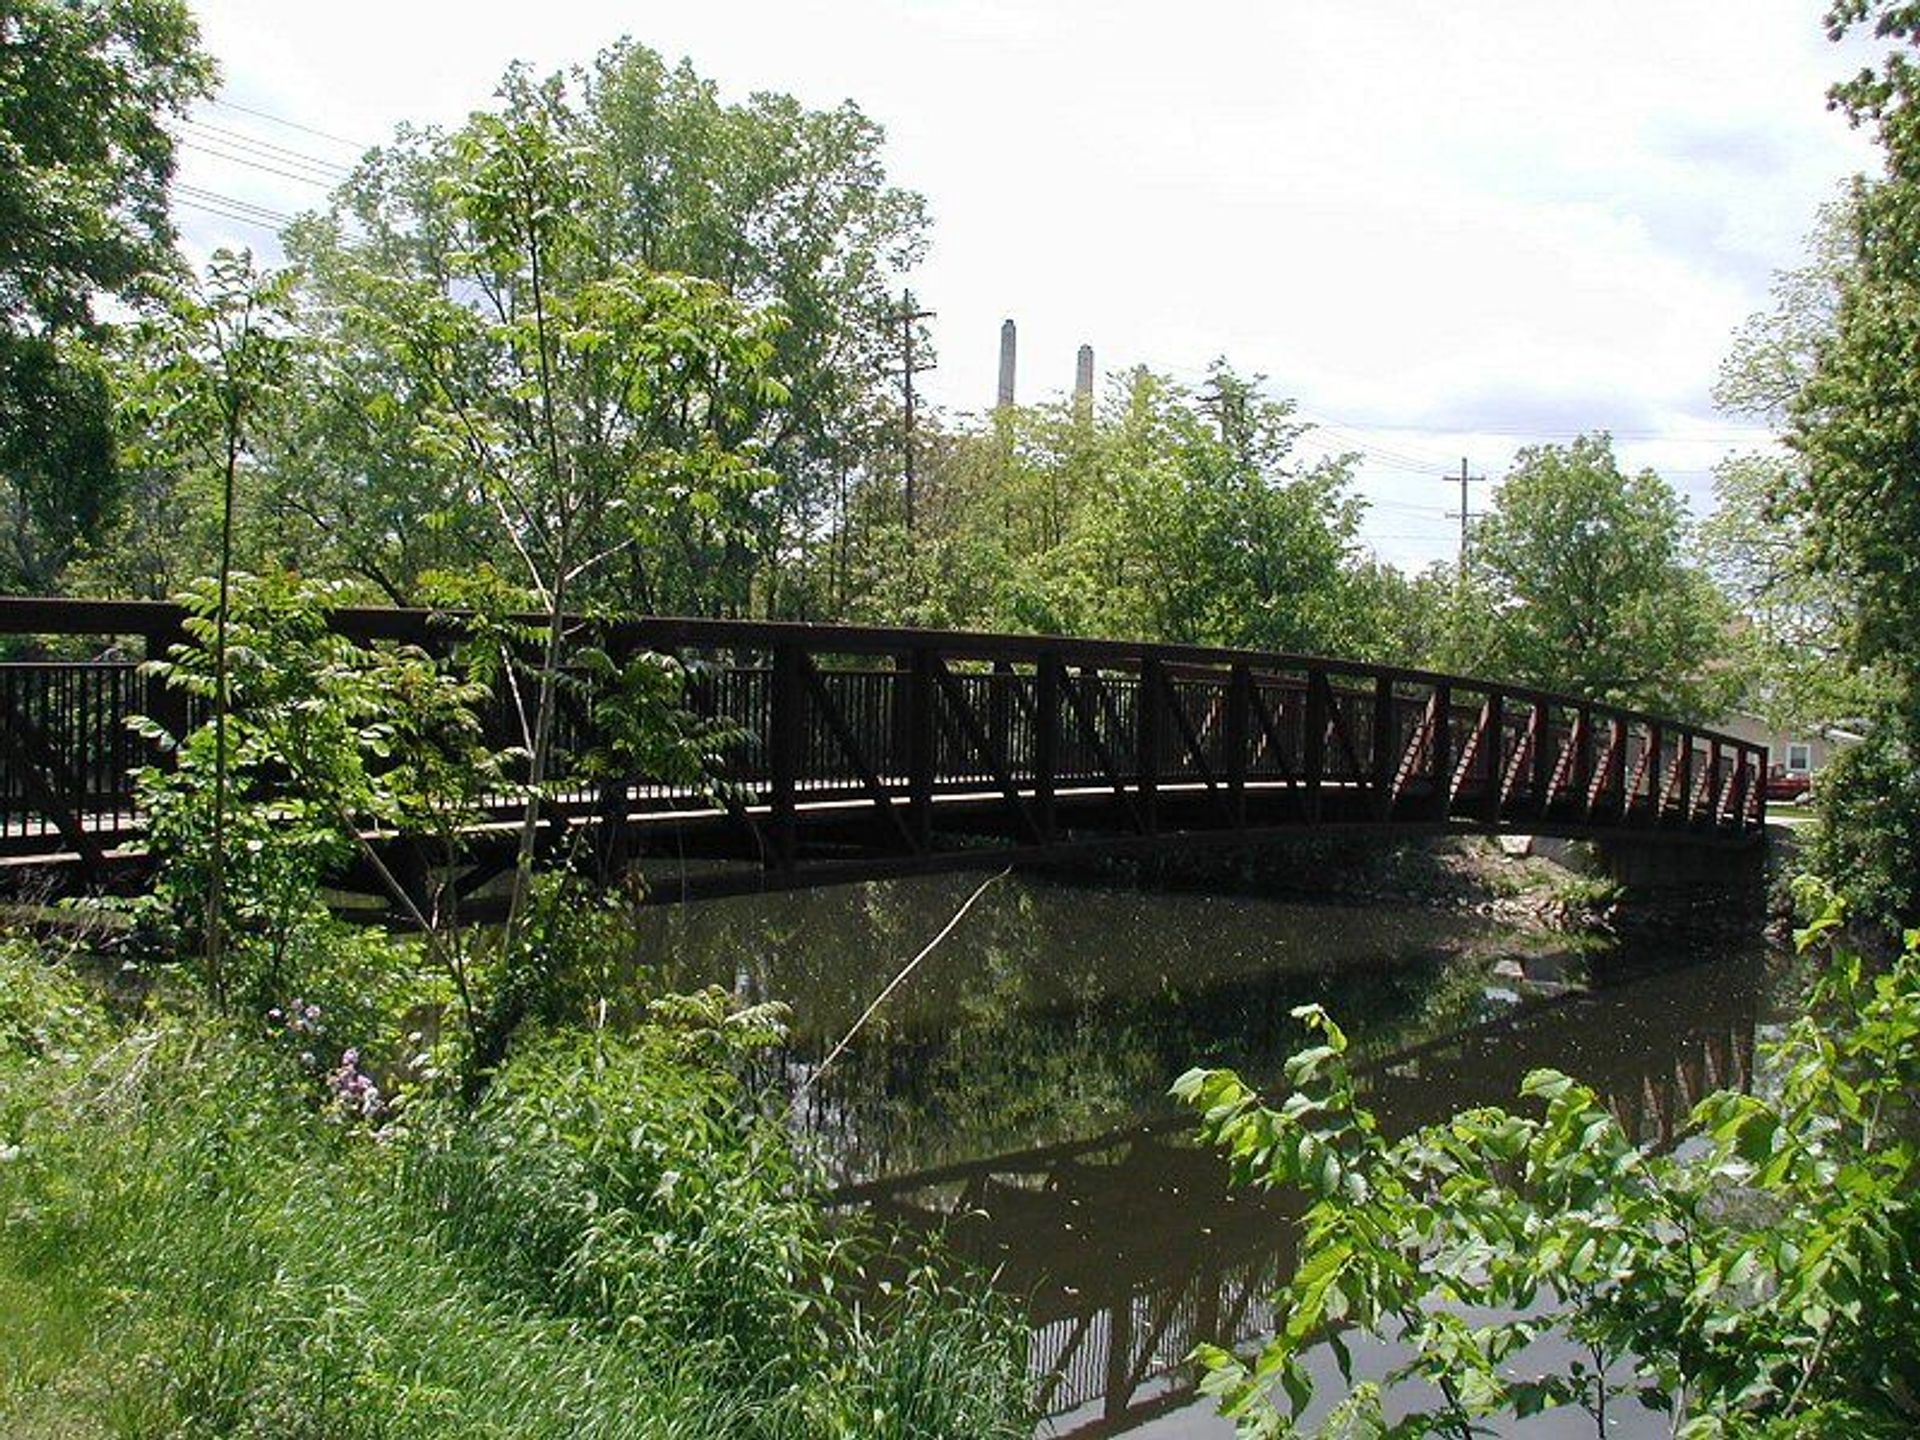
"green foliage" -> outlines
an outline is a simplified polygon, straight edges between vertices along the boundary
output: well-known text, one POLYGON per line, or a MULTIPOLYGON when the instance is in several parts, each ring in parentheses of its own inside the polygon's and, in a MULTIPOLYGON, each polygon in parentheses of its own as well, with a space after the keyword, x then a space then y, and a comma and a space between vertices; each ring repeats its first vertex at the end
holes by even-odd
POLYGON ((1451 660, 1463 670, 1691 718, 1714 718, 1724 713, 1740 687, 1742 677, 1719 662, 1730 614, 1708 580, 1685 562, 1686 523, 1683 507, 1671 488, 1652 471, 1623 475, 1614 459, 1609 436, 1582 436, 1567 446, 1547 445, 1523 449, 1471 539, 1463 601, 1479 623, 1457 631, 1466 649, 1451 660))
POLYGON ((164 190, 173 170, 174 142, 165 125, 213 87, 214 74, 186 5, 170 0, 13 0, 0 26, 0 233, 0 322, 9 334, 87 326, 98 294, 132 297, 147 280, 174 265, 164 190))
POLYGON ((1920 748, 1920 574, 1913 561, 1913 537, 1920 532, 1920 391, 1914 378, 1920 347, 1920 124, 1920 72, 1912 54, 1920 39, 1920 10, 1900 0, 1834 0, 1825 11, 1826 32, 1835 42, 1873 36, 1873 61, 1829 92, 1830 104, 1878 136, 1885 162, 1883 177, 1856 181, 1835 240, 1820 249, 1822 304, 1800 332, 1812 337, 1788 372, 1796 381, 1783 408, 1798 461, 1778 508, 1805 529, 1809 570, 1839 598, 1848 659, 1886 693, 1871 709, 1877 754, 1854 761, 1833 790, 1846 804, 1822 802, 1828 853, 1869 866, 1837 872, 1872 910, 1892 904, 1906 921, 1920 914, 1915 888, 1914 809, 1901 769, 1920 748), (1862 791, 1869 775, 1888 781, 1885 792, 1862 791))
POLYGON ((541 80, 517 66, 502 81, 503 106, 452 133, 405 131, 361 166, 326 216, 300 222, 287 242, 305 268, 307 320, 332 346, 326 380, 313 388, 298 441, 275 459, 271 493, 289 543, 401 600, 416 598, 423 573, 484 562, 517 572, 529 556, 552 568, 558 531, 578 533, 560 572, 585 562, 579 592, 654 612, 741 612, 818 526, 826 488, 870 442, 868 412, 881 388, 888 275, 918 258, 923 219, 918 198, 885 185, 878 129, 851 105, 817 113, 775 94, 728 106, 688 66, 669 71, 652 51, 624 42, 584 69, 541 80), (558 501, 524 493, 533 485, 564 492, 558 501))
POLYGON ((111 411, 101 365, 90 347, 98 332, 93 309, 102 294, 135 304, 177 266, 164 191, 173 169, 174 142, 165 124, 211 88, 214 76, 186 5, 173 0, 14 0, 0 16, 0 500, 11 526, 0 581, 13 591, 52 592, 81 546, 98 538, 115 511, 121 479, 114 461, 111 411))
POLYGON ((1863 743, 1839 751, 1820 774, 1815 796, 1821 822, 1813 831, 1805 863, 1813 873, 1848 876, 1843 890, 1858 916, 1893 931, 1920 912, 1920 768, 1896 712, 1884 705, 1871 714, 1863 743))
POLYGON ((1724 461, 1715 472, 1716 511, 1700 527, 1697 546, 1700 559, 1744 622, 1729 644, 1729 661, 1751 679, 1744 707, 1779 728, 1808 734, 1864 716, 1876 707, 1880 676, 1850 664, 1847 653, 1851 612, 1841 588, 1815 565, 1804 522, 1791 508, 1800 477, 1791 462, 1772 456, 1744 456, 1724 461))
POLYGON ((1309 1195, 1297 1269, 1276 1300, 1280 1332, 1251 1360, 1206 1346, 1204 1387, 1249 1437, 1298 1435, 1314 1389, 1302 1352, 1324 1341, 1352 1382, 1345 1330, 1385 1335, 1402 1356, 1379 1384, 1355 1385, 1313 1433, 1479 1435, 1489 1418, 1577 1404, 1606 1435, 1609 1409, 1630 1398, 1671 1414, 1676 1435, 1911 1434, 1920 1387, 1920 1262, 1912 1099, 1920 1074, 1920 932, 1891 966, 1876 974, 1838 943, 1843 908, 1826 897, 1802 941, 1824 957, 1813 1010, 1770 1047, 1758 1094, 1715 1093, 1695 1108, 1687 1138, 1671 1151, 1636 1144, 1595 1094, 1559 1072, 1535 1071, 1522 1088, 1535 1114, 1478 1109, 1389 1141, 1356 1092, 1343 1032, 1315 1006, 1300 1012, 1322 1040, 1288 1062, 1286 1102, 1270 1110, 1230 1072, 1193 1070, 1175 1085, 1243 1182, 1301 1187, 1309 1195), (1557 1336, 1577 1358, 1563 1371, 1541 1371, 1533 1343, 1557 1336), (1383 1396, 1415 1380, 1432 1390, 1400 1393, 1412 1412, 1389 1426, 1383 1396))
POLYGON ((105 529, 119 502, 121 478, 114 451, 111 398, 98 357, 82 342, 35 337, 17 338, 0 334, 0 498, 9 522, 7 540, 0 554, 0 585, 15 593, 55 592, 76 555, 105 529))
POLYGON ((18 1063, 69 1058, 100 1043, 106 1028, 98 1005, 64 962, 68 957, 43 953, 39 946, 17 939, 0 939, 0 1074, 18 1063))
POLYGON ((254 1016, 299 996, 337 1008, 379 1006, 408 964, 406 952, 333 918, 322 888, 364 851, 360 835, 373 827, 429 836, 454 833, 474 818, 490 784, 500 784, 498 759, 483 745, 473 709, 482 693, 415 649, 362 647, 329 629, 324 613, 330 590, 286 576, 238 577, 228 615, 227 803, 223 826, 215 830, 217 730, 204 717, 220 684, 213 650, 219 598, 210 582, 187 594, 189 642, 150 666, 200 721, 177 736, 151 717, 143 726, 148 738, 172 751, 172 764, 143 769, 137 783, 158 868, 150 893, 132 902, 144 953, 155 960, 185 959, 199 971, 207 965, 199 941, 218 844, 223 844, 228 940, 220 972, 198 975, 223 1000, 254 1016))
MULTIPOLYGON (((380 1131, 329 1122, 297 1068, 270 1047, 194 1019, 144 1022, 107 1046, 97 1014, 25 1068, 0 1068, 0 1293, 10 1304, 0 1335, 0 1428, 11 1434, 655 1437, 802 1440, 1013 1438, 1028 1433, 1024 1340, 995 1304, 924 1274, 877 1313, 844 1297, 854 1277, 776 1123, 748 1111, 728 1068, 740 1044, 766 1037, 769 1018, 696 995, 629 1038, 554 1039, 515 1061, 475 1116, 429 1102, 380 1131)), ((44 984, 46 965, 21 946, 0 950, 0 997, 44 984)))
POLYGON ((1109 635, 1308 651, 1366 648, 1384 627, 1369 623, 1380 576, 1351 560, 1360 507, 1349 493, 1346 461, 1302 462, 1295 449, 1305 427, 1293 419, 1293 405, 1266 397, 1259 377, 1247 378, 1218 361, 1202 394, 1143 369, 1131 373, 1103 408, 1057 407, 998 411, 979 432, 951 438, 929 458, 916 530, 907 536, 889 487, 867 492, 839 543, 848 549, 848 607, 856 616, 882 621, 1109 635))

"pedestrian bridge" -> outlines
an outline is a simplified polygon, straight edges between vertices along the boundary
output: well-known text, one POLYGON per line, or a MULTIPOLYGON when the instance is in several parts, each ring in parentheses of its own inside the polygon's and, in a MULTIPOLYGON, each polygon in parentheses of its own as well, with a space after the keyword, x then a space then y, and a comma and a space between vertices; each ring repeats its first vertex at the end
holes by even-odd
MULTIPOLYGON (((714 791, 634 774, 558 790, 549 808, 549 841, 580 834, 605 865, 673 861, 672 898, 1102 852, 1141 853, 1284 834, 1504 832, 1661 841, 1695 847, 1746 847, 1764 835, 1765 748, 1697 726, 1520 685, 1338 659, 1169 644, 781 622, 649 617, 587 626, 612 655, 668 651, 690 662, 684 709, 733 731, 714 791)), ((186 702, 142 672, 139 662, 182 640, 183 610, 165 603, 0 597, 0 636, 72 636, 89 659, 0 663, 0 854, 11 864, 57 864, 90 877, 139 858, 142 828, 130 775, 154 757, 126 722, 138 713, 181 724, 186 702)), ((331 624, 358 641, 444 650, 458 634, 458 619, 416 609, 339 609, 331 624)), ((556 731, 563 759, 595 746, 591 704, 576 697, 556 731)), ((502 696, 483 719, 497 744, 514 743, 517 726, 502 696)), ((517 810, 504 796, 494 816, 504 837, 517 810)))

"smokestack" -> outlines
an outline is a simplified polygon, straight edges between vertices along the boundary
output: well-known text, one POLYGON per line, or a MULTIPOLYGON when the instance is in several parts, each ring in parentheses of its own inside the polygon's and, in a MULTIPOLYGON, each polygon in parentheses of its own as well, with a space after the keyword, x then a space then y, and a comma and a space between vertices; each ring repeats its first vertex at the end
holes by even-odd
POLYGON ((1015 397, 1016 334, 1014 321, 1010 318, 1004 321, 1001 330, 997 408, 1004 409, 1013 406, 1015 397))
POLYGON ((1090 406, 1092 398, 1094 374, 1094 355, 1091 345, 1083 344, 1078 348, 1074 389, 1075 408, 1090 406))

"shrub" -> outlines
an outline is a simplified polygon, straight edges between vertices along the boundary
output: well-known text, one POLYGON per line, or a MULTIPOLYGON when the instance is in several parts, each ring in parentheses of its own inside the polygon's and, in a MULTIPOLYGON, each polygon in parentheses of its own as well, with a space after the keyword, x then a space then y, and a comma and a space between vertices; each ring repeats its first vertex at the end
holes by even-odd
POLYGON ((1482 1434, 1484 1417, 1579 1405, 1606 1435, 1609 1409, 1628 1396, 1671 1414, 1676 1435, 1910 1435, 1920 1418, 1920 1213, 1915 1201, 1914 1096, 1920 1088, 1920 931, 1892 967, 1877 975, 1837 943, 1844 909, 1829 899, 1801 940, 1825 959, 1812 1010, 1767 1051, 1764 1094, 1718 1093, 1701 1102, 1677 1151, 1638 1147, 1592 1092, 1559 1072, 1535 1071, 1522 1086, 1537 1114, 1474 1109, 1390 1143, 1357 1100, 1342 1031, 1315 1006, 1302 1012, 1322 1037, 1286 1067, 1293 1093, 1271 1110, 1228 1071, 1190 1071, 1176 1086, 1243 1182, 1301 1186, 1310 1196, 1296 1273, 1275 1301, 1281 1331, 1252 1359, 1204 1346, 1205 1384, 1248 1436, 1295 1436, 1314 1394, 1302 1351, 1324 1341, 1353 1388, 1325 1419, 1321 1434, 1386 1434, 1382 1392, 1418 1379, 1430 1389, 1392 1433, 1482 1434), (1392 1336, 1406 1355, 1380 1383, 1353 1384, 1343 1329, 1392 1336), (1577 1357, 1565 1371, 1540 1371, 1532 1342, 1553 1334, 1577 1357))

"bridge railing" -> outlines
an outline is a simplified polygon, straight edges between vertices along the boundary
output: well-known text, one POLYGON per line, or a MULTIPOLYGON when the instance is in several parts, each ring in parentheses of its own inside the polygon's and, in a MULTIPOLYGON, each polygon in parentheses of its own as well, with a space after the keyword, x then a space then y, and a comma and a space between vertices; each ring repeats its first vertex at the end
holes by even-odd
MULTIPOLYGON (((1247 830, 1322 825, 1635 831, 1717 842, 1752 839, 1764 825, 1765 748, 1697 726, 1517 685, 1344 660, 1180 645, 793 623, 648 617, 598 626, 597 640, 615 652, 669 651, 696 661, 685 703, 746 737, 726 757, 727 776, 756 797, 725 818, 773 868, 792 868, 816 842, 910 856, 931 852, 947 832, 992 833, 1020 847, 1049 847, 1071 834, 1155 836, 1165 830, 1247 830)), ((109 650, 91 662, 17 662, 0 668, 0 846, 15 853, 94 850, 138 837, 127 774, 144 756, 124 722, 141 711, 179 722, 182 702, 137 670, 136 658, 161 655, 182 637, 182 610, 166 604, 0 598, 0 636, 80 635, 109 650)), ((358 640, 444 647, 455 632, 429 611, 340 609, 332 624, 358 640)), ((656 777, 633 775, 612 786, 617 804, 642 815, 710 811, 709 799, 656 777)), ((576 709, 558 730, 563 753, 592 744, 590 715, 576 709)), ((518 728, 502 696, 485 718, 496 741, 510 743, 518 728)))

